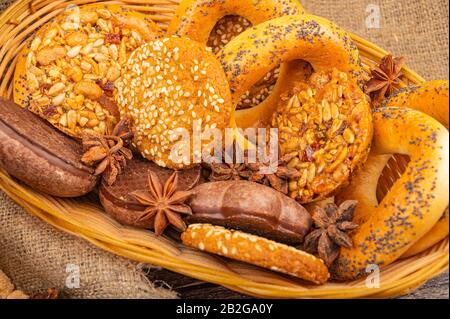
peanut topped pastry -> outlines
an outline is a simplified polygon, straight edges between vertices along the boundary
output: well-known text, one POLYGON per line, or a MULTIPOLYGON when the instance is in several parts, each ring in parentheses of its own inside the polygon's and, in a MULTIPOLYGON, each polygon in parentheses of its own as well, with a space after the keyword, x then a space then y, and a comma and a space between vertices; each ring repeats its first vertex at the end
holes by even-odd
POLYGON ((172 37, 148 42, 137 49, 133 52, 123 70, 123 74, 118 83, 118 90, 117 101, 121 114, 128 114, 131 119, 131 128, 134 134, 133 145, 141 152, 142 156, 163 167, 178 169, 190 167, 201 161, 200 154, 192 152, 192 138, 194 134, 210 129, 217 129, 221 130, 228 127, 232 111, 230 90, 224 73, 219 62, 207 48, 199 43, 188 39, 172 37), (185 153, 185 145, 189 146, 185 153), (177 144, 186 141, 184 145, 177 144), (199 159, 194 161, 194 156, 199 159))
POLYGON ((119 113, 113 98, 116 82, 121 73, 121 69, 131 51, 143 43, 157 37, 157 26, 142 14, 122 9, 117 6, 94 5, 70 10, 60 15, 53 21, 43 26, 22 53, 16 69, 14 98, 16 102, 42 117, 67 134, 80 138, 83 132, 94 132, 100 134, 109 134, 118 121, 119 113))
POLYGON ((273 115, 271 125, 279 129, 279 141, 282 154, 290 154, 292 158, 287 167, 296 168, 300 173, 300 178, 291 180, 289 184, 289 195, 302 203, 324 198, 330 195, 340 187, 346 184, 352 171, 366 159, 372 136, 372 124, 370 107, 364 95, 347 73, 334 70, 314 73, 307 82, 298 82, 293 89, 282 94, 277 110, 273 115))

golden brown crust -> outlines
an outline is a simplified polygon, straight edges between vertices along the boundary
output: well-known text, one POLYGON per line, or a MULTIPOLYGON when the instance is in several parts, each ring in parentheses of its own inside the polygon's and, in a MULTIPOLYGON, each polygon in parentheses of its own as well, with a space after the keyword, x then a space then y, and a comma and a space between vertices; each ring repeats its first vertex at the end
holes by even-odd
POLYGON ((255 25, 268 20, 285 15, 295 15, 302 14, 304 11, 300 3, 295 0, 264 0, 258 1, 256 5, 254 0, 229 1, 193 0, 183 0, 177 8, 176 12, 168 28, 168 35, 174 34, 192 39, 200 42, 206 44, 211 32, 217 21, 227 15, 237 15, 245 18, 255 25))
POLYGON ((177 169, 190 167, 200 162, 196 159, 201 154, 194 154, 192 147, 193 130, 200 131, 217 128, 221 131, 229 126, 231 115, 231 97, 227 81, 219 62, 209 50, 198 42, 183 38, 172 37, 149 42, 134 51, 130 58, 118 83, 118 90, 117 101, 121 114, 128 114, 132 119, 131 123, 134 136, 133 142, 143 156, 161 166, 177 169), (188 154, 181 152, 178 156, 174 147, 181 140, 183 131, 189 134, 191 149, 188 154))
MULTIPOLYGON (((179 5, 168 29, 168 34, 176 34, 180 36, 185 36, 210 46, 216 55, 229 41, 249 27, 277 17, 303 14, 304 10, 299 1, 295 0, 247 0, 239 1, 183 0, 179 5)), ((296 67, 298 63, 290 62, 277 67, 262 76, 258 82, 242 95, 236 107, 238 109, 254 107, 260 103, 274 105, 280 92, 285 90, 285 82, 279 79, 285 79, 290 70, 296 67)))
POLYGON ((209 224, 191 224, 181 236, 182 242, 186 245, 233 259, 242 261, 307 280, 319 284, 325 283, 329 279, 329 274, 327 268, 321 260, 305 252, 286 245, 275 242, 264 238, 238 231, 228 230, 222 227, 209 224))
POLYGON ((351 78, 345 73, 334 68, 329 71, 320 71, 313 74, 307 82, 297 82, 293 89, 281 95, 277 110, 272 116, 271 126, 279 128, 279 141, 282 154, 291 154, 293 158, 288 162, 289 167, 294 167, 301 173, 300 178, 290 181, 289 188, 289 195, 302 203, 318 200, 331 196, 336 190, 347 183, 352 172, 366 160, 373 132, 370 106, 364 95, 351 78))
POLYGON ((448 237, 449 231, 449 208, 447 207, 443 215, 440 220, 436 223, 430 231, 422 237, 403 254, 400 258, 406 258, 420 253, 431 247, 442 240, 448 237))
MULTIPOLYGON (((394 184, 377 207, 372 207, 371 213, 367 214, 368 219, 352 235, 353 249, 342 248, 339 256, 332 271, 335 278, 341 280, 350 280, 366 274, 366 267, 371 264, 385 266, 396 260, 435 225, 448 205, 449 181, 449 157, 448 153, 449 141, 449 134, 445 127, 428 115, 411 109, 393 108, 381 108, 374 111, 374 140, 372 148, 372 154, 394 154, 399 153, 409 155, 411 159, 405 171, 394 184)), ((362 185, 357 186, 363 191, 369 191, 362 185)))
MULTIPOLYGON (((376 192, 379 179, 391 155, 379 155, 371 153, 365 164, 352 179, 351 183, 336 196, 336 201, 341 202, 346 199, 353 199, 358 200, 358 204, 355 214, 355 222, 358 224, 363 224, 369 219, 371 215, 376 213, 375 207, 379 205, 376 192)), ((407 107, 421 111, 435 118, 442 124, 448 128, 448 107, 449 85, 448 80, 439 80, 437 81, 431 81, 407 87, 398 91, 386 100, 384 105, 389 106, 407 107)), ((434 225, 432 229, 409 248, 401 257, 404 258, 421 252, 448 236, 448 206, 441 219, 434 225)))
MULTIPOLYGON (((343 72, 354 75, 355 80, 359 80, 361 69, 358 50, 347 33, 325 19, 306 14, 299 16, 286 16, 267 21, 248 29, 230 41, 218 55, 227 76, 232 93, 233 105, 237 104, 242 95, 265 74, 281 63, 298 59, 302 59, 310 63, 315 71, 329 70, 334 67, 343 72)), ((269 119, 276 105, 262 103, 254 108, 237 111, 235 119, 237 127, 249 127, 261 121, 269 119)))
POLYGON ((146 19, 144 15, 124 9, 118 6, 110 6, 95 4, 66 11, 42 27, 22 51, 15 72, 15 83, 14 98, 16 102, 47 120, 53 125, 67 134, 79 138, 83 132, 109 133, 118 120, 117 107, 113 101, 114 85, 121 72, 121 66, 130 52, 142 42, 153 39, 158 36, 156 24, 146 19))
POLYGON ((388 98, 383 105, 387 107, 405 107, 412 108, 425 113, 433 117, 446 127, 449 128, 449 109, 448 105, 449 97, 449 80, 434 80, 415 85, 409 86, 398 91, 388 98))

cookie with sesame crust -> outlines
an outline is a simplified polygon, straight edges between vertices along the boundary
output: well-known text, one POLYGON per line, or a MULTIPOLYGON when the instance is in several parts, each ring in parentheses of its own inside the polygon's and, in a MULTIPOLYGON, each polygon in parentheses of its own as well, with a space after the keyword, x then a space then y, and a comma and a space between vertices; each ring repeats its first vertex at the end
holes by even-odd
POLYGON ((245 262, 306 280, 318 284, 324 284, 330 277, 327 267, 322 260, 308 253, 287 245, 283 244, 261 237, 239 231, 226 229, 220 226, 216 226, 209 224, 191 224, 181 235, 182 241, 185 245, 233 259, 245 262))
POLYGON ((121 114, 128 114, 131 119, 131 129, 134 134, 133 145, 143 156, 161 166, 176 169, 186 169, 201 162, 200 153, 193 151, 193 133, 206 131, 210 129, 217 129, 220 133, 229 126, 232 111, 231 96, 227 80, 219 62, 206 46, 186 38, 170 37, 149 42, 136 49, 131 55, 118 83, 118 93, 116 99, 121 114))

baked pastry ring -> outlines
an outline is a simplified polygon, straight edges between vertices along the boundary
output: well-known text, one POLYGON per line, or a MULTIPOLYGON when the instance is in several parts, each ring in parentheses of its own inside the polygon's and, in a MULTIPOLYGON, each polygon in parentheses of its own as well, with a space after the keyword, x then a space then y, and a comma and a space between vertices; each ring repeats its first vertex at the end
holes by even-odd
MULTIPOLYGON (((365 212, 365 216, 358 213, 355 222, 362 222, 359 228, 352 234, 353 249, 342 248, 340 254, 332 269, 333 275, 337 280, 350 280, 366 274, 366 267, 371 264, 385 266, 396 260, 433 227, 448 204, 449 182, 448 178, 449 170, 449 134, 445 127, 433 118, 421 112, 406 108, 382 107, 374 111, 374 138, 372 148, 372 156, 385 156, 389 154, 402 154, 409 155, 411 159, 405 171, 388 192, 378 206, 374 206, 360 191, 371 191, 364 189, 364 185, 374 185, 374 175, 364 170, 358 177, 360 181, 368 180, 357 187, 361 189, 357 196, 353 193, 344 195, 360 201, 358 209, 365 212)), ((373 165, 369 170, 379 171, 380 160, 368 164, 373 165)))
MULTIPOLYGON (((241 96, 269 71, 281 63, 299 59, 309 62, 315 71, 321 71, 330 70, 334 67, 341 71, 352 74, 357 81, 361 73, 361 68, 358 50, 350 38, 348 34, 327 20, 306 14, 294 16, 285 16, 264 22, 243 32, 228 43, 218 55, 227 76, 232 94, 232 102, 236 106, 241 96)), ((260 123, 267 123, 275 109, 276 103, 260 103, 254 108, 235 111, 235 116, 232 120, 232 125, 241 128, 256 126, 260 123)))
MULTIPOLYGON (((384 102, 383 106, 396 106, 407 107, 421 111, 435 118, 448 129, 449 125, 449 109, 448 105, 449 91, 449 84, 448 80, 434 80, 417 85, 409 86, 396 92, 384 102)), ((376 155, 370 154, 364 166, 352 179, 351 183, 340 193, 336 197, 336 201, 340 202, 348 198, 357 199, 359 203, 355 213, 355 222, 362 225, 370 216, 370 214, 378 203, 376 192, 378 181, 384 168, 391 157, 390 155, 376 155)), ((449 225, 448 206, 441 218, 428 233, 421 238, 404 253, 401 257, 406 257, 414 255, 423 251, 432 246, 447 236, 449 232, 449 225)))
POLYGON ((261 0, 256 2, 253 0, 242 0, 238 1, 224 0, 182 0, 177 8, 175 14, 168 27, 167 34, 171 35, 175 34, 179 36, 188 37, 193 40, 206 44, 209 38, 211 32, 218 21, 222 18, 228 15, 237 15, 249 20, 251 24, 255 25, 268 20, 285 15, 295 15, 302 14, 304 11, 300 3, 295 0, 261 0))
POLYGON ((412 85, 399 90, 387 99, 383 104, 383 106, 392 107, 406 107, 421 111, 429 115, 437 120, 448 129, 449 125, 449 80, 433 80, 416 85, 412 85))
POLYGON ((94 4, 66 11, 41 28, 20 53, 14 76, 14 102, 37 114, 65 133, 78 138, 85 132, 103 134, 110 133, 119 119, 119 113, 112 97, 115 92, 115 83, 121 72, 121 68, 131 51, 142 43, 149 41, 159 36, 156 24, 146 18, 143 14, 125 9, 117 5, 94 4))
MULTIPOLYGON (((298 0, 263 0, 259 1, 249 0, 238 1, 232 0, 183 0, 179 5, 174 16, 168 28, 168 34, 176 34, 205 44, 212 48, 216 55, 231 39, 249 27, 277 17, 303 14, 304 10, 298 0)), ((288 76, 289 72, 294 69, 302 70, 306 62, 301 64, 292 62, 276 66, 259 79, 259 81, 242 95, 236 107, 237 109, 253 107, 261 103, 266 104, 276 104, 276 100, 280 93, 284 91, 286 80, 280 81, 288 76)))

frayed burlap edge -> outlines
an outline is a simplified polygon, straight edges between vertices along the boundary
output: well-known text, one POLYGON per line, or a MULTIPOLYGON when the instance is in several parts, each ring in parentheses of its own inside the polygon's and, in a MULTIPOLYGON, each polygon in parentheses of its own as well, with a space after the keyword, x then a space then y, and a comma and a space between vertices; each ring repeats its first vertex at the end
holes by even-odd
POLYGON ((30 295, 39 292, 45 292, 49 287, 56 288, 65 298, 176 298, 176 293, 169 289, 155 287, 145 275, 140 264, 104 251, 92 245, 81 239, 59 231, 37 218, 29 214, 0 191, 0 268, 11 280, 17 288, 30 295))

